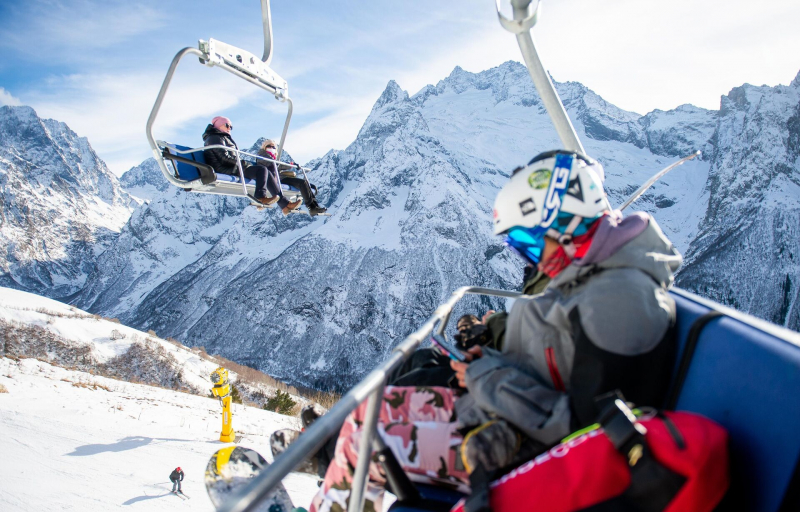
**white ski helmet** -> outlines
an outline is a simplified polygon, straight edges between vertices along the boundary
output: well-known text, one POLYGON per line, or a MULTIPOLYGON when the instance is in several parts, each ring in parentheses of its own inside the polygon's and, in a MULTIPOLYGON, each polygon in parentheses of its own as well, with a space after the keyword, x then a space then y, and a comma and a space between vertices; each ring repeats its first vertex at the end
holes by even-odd
POLYGON ((494 207, 494 234, 506 236, 506 243, 529 262, 535 265, 539 263, 544 245, 544 237, 547 236, 568 247, 573 237, 585 233, 589 226, 606 211, 611 209, 602 186, 603 168, 599 163, 579 153, 563 150, 556 150, 543 153, 535 157, 525 166, 515 170, 510 180, 497 195, 494 207))

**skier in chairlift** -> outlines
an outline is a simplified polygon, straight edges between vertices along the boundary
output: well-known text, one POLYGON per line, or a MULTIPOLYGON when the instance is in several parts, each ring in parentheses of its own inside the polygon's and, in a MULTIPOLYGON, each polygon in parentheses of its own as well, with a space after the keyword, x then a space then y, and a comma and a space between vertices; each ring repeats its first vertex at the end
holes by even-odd
MULTIPOLYGON (((262 165, 251 165, 248 161, 240 160, 245 178, 256 180, 256 188, 254 197, 260 204, 271 205, 277 202, 285 215, 300 206, 301 201, 289 202, 281 193, 280 183, 277 173, 262 165), (270 197, 266 196, 269 190, 270 197)), ((230 119, 222 116, 215 116, 203 134, 204 146, 221 145, 237 149, 238 148, 231 135, 233 127, 230 119)), ((235 176, 239 175, 237 163, 237 152, 219 148, 212 148, 204 151, 206 162, 213 167, 216 172, 235 176)))
MULTIPOLYGON (((300 191, 310 216, 315 216, 325 213, 327 209, 319 205, 316 200, 315 196, 311 189, 312 187, 305 179, 298 177, 280 175, 280 182, 296 188, 300 191)), ((259 155, 263 156, 272 160, 277 160, 277 145, 275 141, 271 139, 267 139, 262 143, 259 155)), ((267 166, 271 174, 278 175, 277 166, 274 162, 267 162, 267 166)))

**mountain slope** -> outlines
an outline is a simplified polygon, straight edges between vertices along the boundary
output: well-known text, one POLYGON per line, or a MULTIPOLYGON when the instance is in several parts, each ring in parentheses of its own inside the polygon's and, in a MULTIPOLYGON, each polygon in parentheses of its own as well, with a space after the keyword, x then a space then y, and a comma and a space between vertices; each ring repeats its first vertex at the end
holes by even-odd
POLYGON ((679 277, 678 284, 714 300, 795 330, 800 330, 800 312, 797 306, 800 281, 800 74, 790 86, 758 87, 747 85, 735 88, 722 99, 714 160, 709 177, 710 200, 700 231, 687 253, 687 264, 679 277))
MULTIPOLYGON (((557 138, 522 65, 511 62, 476 75, 456 68, 449 77, 411 97, 394 82, 389 83, 353 143, 345 151, 333 151, 311 163, 310 179, 319 186, 321 203, 330 205, 334 217, 313 219, 244 207, 243 201, 188 194, 171 187, 135 212, 114 249, 100 257, 96 272, 75 303, 141 328, 150 328, 261 369, 286 381, 317 387, 347 387, 367 371, 457 287, 472 284, 504 288, 518 287, 522 265, 490 231, 493 198, 513 169, 541 151, 558 147, 557 138)), ((605 163, 612 204, 617 204, 652 174, 691 147, 706 147, 711 139, 717 113, 689 107, 666 113, 654 112, 644 118, 615 108, 578 83, 557 85, 577 128, 586 134, 587 151, 605 163)), ((640 206, 653 213, 680 249, 687 248, 705 211, 708 162, 700 159, 674 172, 641 199, 640 206)), ((456 314, 503 307, 503 301, 469 298, 456 314)))
MULTIPOLYGON (((211 454, 227 445, 218 441, 221 421, 221 410, 217 400, 144 385, 115 380, 53 366, 37 360, 0 358, 0 383, 8 392, 0 394, 0 451, 8 462, 0 467, 3 489, 0 495, 0 509, 12 511, 73 510, 194 510, 211 512, 215 509, 207 496, 203 476, 211 454), (183 491, 191 498, 188 503, 170 494, 169 474, 178 465, 184 470, 183 491)), ((243 438, 242 445, 256 450, 271 461, 269 435, 279 428, 298 428, 298 419, 235 404, 232 414, 234 428, 243 438)), ((307 507, 317 490, 317 479, 309 475, 292 473, 283 482, 295 505, 307 507)))
POLYGON ((130 214, 134 203, 128 194, 122 190, 116 178, 92 149, 86 138, 79 137, 63 123, 40 119, 30 107, 2 106, 0 110, 0 285, 32 291, 53 297, 67 296, 81 289, 92 271, 97 257, 111 245, 130 214))

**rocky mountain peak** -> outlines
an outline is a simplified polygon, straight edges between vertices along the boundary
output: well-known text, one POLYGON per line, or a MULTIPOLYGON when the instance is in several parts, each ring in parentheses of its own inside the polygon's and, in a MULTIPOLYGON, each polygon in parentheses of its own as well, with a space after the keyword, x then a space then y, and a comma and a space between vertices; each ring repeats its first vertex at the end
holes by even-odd
POLYGON ((790 84, 790 86, 796 88, 800 88, 800 72, 798 72, 798 73, 795 77, 790 84))
POLYGON ((385 89, 374 105, 373 107, 373 111, 380 109, 390 103, 395 103, 405 101, 409 98, 408 93, 401 88, 395 80, 390 80, 385 89))
POLYGON ((0 282, 4 286, 29 290, 46 296, 59 297, 73 293, 82 288, 95 262, 96 256, 105 250, 128 219, 134 202, 90 146, 86 138, 79 137, 65 124, 57 121, 40 119, 31 107, 0 107, 0 222, 0 282))

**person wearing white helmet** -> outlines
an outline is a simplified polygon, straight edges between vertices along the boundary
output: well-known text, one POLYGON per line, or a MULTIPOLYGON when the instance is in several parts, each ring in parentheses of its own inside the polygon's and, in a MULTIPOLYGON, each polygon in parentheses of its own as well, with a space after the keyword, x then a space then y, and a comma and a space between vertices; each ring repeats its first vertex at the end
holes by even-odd
POLYGON ((462 428, 475 428, 476 435, 468 436, 461 453, 474 466, 481 463, 489 471, 513 462, 520 455, 519 446, 502 445, 501 439, 526 439, 528 454, 551 445, 577 429, 595 422, 599 411, 595 398, 617 390, 637 405, 661 407, 674 361, 675 346, 671 330, 675 317, 675 304, 667 293, 682 258, 649 214, 639 212, 623 218, 620 212, 611 210, 602 186, 603 166, 586 156, 567 151, 552 151, 535 157, 525 166, 516 170, 495 199, 494 230, 518 255, 552 279, 543 293, 533 298, 517 300, 508 315, 502 352, 476 349, 472 363, 451 363, 461 384, 470 392, 455 403, 462 428))
MULTIPOLYGON (((380 433, 406 471, 416 481, 426 481, 463 489, 468 480, 474 489, 496 471, 531 459, 579 428, 595 423, 600 410, 594 399, 615 390, 639 405, 661 407, 674 360, 674 338, 669 334, 675 317, 675 304, 666 292, 682 259, 649 215, 640 212, 623 219, 620 213, 611 210, 602 186, 602 166, 589 158, 566 150, 541 154, 516 171, 496 197, 493 229, 528 263, 552 278, 546 289, 537 296, 517 300, 508 315, 501 349, 477 346, 470 348, 471 363, 450 362, 463 391, 444 387, 386 387, 378 420, 380 433)), ((364 403, 346 419, 322 485, 309 510, 315 512, 346 508, 367 407, 364 403)), ((384 481, 380 469, 372 465, 366 494, 369 508, 381 509, 384 481)))

